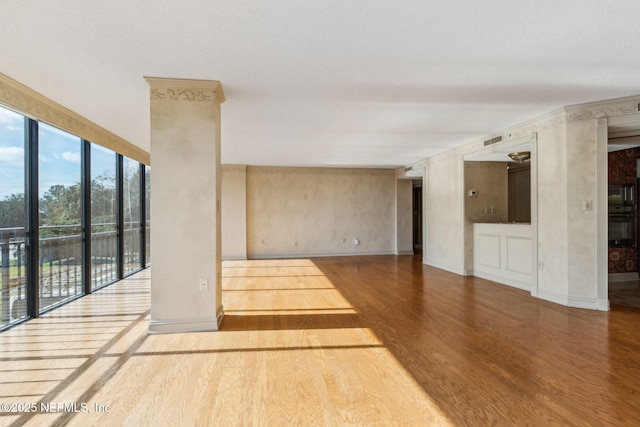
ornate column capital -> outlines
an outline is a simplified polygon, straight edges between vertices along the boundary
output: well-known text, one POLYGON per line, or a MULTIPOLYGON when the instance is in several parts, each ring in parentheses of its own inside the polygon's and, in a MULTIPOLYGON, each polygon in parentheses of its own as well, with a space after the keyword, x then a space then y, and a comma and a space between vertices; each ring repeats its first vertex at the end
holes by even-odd
POLYGON ((150 101, 161 101, 174 102, 178 101, 185 102, 209 102, 213 101, 222 104, 225 100, 221 81, 207 80, 184 79, 149 77, 144 77, 150 86, 150 101))

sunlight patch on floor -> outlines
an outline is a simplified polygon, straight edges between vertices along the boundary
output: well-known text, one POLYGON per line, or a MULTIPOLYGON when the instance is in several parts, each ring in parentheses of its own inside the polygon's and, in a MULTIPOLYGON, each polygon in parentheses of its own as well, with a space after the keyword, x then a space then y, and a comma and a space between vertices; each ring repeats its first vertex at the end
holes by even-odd
POLYGON ((7 401, 32 402, 36 401, 79 402, 88 404, 91 413, 8 415, 0 418, 0 423, 16 421, 28 425, 44 425, 60 421, 69 425, 348 425, 450 425, 449 420, 360 317, 353 307, 310 260, 269 260, 224 263, 223 298, 226 315, 219 332, 147 335, 150 279, 148 271, 63 307, 36 321, 26 323, 0 335, 0 395, 7 401), (95 412, 96 405, 109 405, 109 412, 95 412))

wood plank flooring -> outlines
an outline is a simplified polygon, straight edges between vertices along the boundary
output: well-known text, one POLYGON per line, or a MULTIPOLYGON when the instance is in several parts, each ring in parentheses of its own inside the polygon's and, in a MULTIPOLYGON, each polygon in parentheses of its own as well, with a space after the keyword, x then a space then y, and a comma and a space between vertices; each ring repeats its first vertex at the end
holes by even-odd
POLYGON ((567 308, 530 297, 529 293, 476 278, 466 278, 422 265, 416 256, 365 256, 304 259, 224 262, 223 299, 226 315, 219 332, 147 336, 149 305, 150 273, 149 269, 43 316, 0 334, 0 401, 22 410, 35 403, 37 412, 0 412, 0 425, 135 425, 240 425, 420 425, 640 425, 640 308, 616 307, 609 313, 567 308))

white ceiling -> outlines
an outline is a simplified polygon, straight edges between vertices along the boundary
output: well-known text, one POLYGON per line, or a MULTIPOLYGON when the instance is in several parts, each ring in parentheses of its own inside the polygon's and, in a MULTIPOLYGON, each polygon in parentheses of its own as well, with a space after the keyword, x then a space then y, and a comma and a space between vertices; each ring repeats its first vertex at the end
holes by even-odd
POLYGON ((149 88, 142 76, 221 80, 227 100, 222 107, 222 163, 265 165, 371 166, 388 167, 406 165, 456 145, 460 145, 566 105, 640 94, 640 44, 638 40, 640 1, 620 0, 611 3, 589 0, 484 1, 454 0, 357 1, 341 0, 231 1, 213 0, 1 0, 0 5, 0 71, 143 148, 149 150, 149 88))

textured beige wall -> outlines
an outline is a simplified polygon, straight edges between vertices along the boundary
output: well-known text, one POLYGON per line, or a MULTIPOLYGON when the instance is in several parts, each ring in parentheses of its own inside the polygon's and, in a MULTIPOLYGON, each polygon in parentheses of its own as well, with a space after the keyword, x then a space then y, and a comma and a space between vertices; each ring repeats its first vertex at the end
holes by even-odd
POLYGON ((246 238, 246 165, 222 165, 221 190, 221 215, 222 237, 222 260, 247 259, 246 238))
MULTIPOLYGON (((500 132, 500 134, 510 135, 507 141, 516 139, 536 132, 538 141, 537 199, 538 247, 539 259, 544 262, 544 269, 538 272, 538 287, 551 298, 568 296, 568 240, 566 148, 566 114, 563 109, 540 118, 500 132)), ((456 167, 465 154, 477 152, 484 149, 483 141, 477 141, 466 146, 456 149, 430 160, 428 190, 432 194, 427 194, 428 206, 425 218, 429 230, 425 243, 425 262, 455 272, 455 265, 461 265, 460 274, 472 269, 473 250, 469 246, 472 242, 472 231, 465 216, 461 214, 468 199, 465 188, 455 184, 464 179, 463 168, 456 167), (459 259, 453 251, 459 247, 459 253, 464 255, 459 259), (465 202, 458 201, 464 197, 465 202)), ((502 209, 506 216, 508 207, 502 209)))
POLYGON ((587 211, 583 210, 583 200, 596 200, 596 120, 587 121, 572 121, 567 123, 567 166, 568 196, 567 203, 568 245, 569 251, 568 256, 571 261, 568 266, 568 272, 569 294, 574 298, 596 299, 597 295, 596 279, 597 275, 596 251, 597 237, 597 219, 595 210, 587 211))
POLYGON ((537 219, 538 261, 543 264, 543 269, 538 270, 538 281, 537 292, 544 293, 552 296, 568 296, 568 260, 567 249, 568 241, 567 204, 566 133, 565 112, 560 112, 550 120, 538 123, 536 127, 538 133, 537 152, 537 219))
POLYGON ((473 223, 508 222, 508 179, 507 162, 490 162, 466 161, 464 165, 464 179, 465 185, 464 189, 465 209, 465 268, 468 272, 473 269, 473 223), (477 196, 471 198, 467 193, 471 190, 477 191, 477 196), (493 212, 487 212, 486 207, 494 207, 493 212))
MULTIPOLYGON (((595 202, 597 198, 596 123, 598 119, 632 115, 637 113, 637 98, 631 98, 567 107, 497 133, 505 136, 506 142, 537 133, 536 170, 532 170, 532 180, 536 176, 537 194, 531 194, 536 197, 537 255, 541 268, 537 270, 537 288, 532 289, 532 293, 542 298, 576 307, 597 308, 597 293, 596 266, 599 261, 596 254, 597 231, 597 206, 591 211, 583 210, 585 200, 595 202)), ((463 194, 457 183, 463 175, 456 165, 464 155, 482 150, 484 141, 480 140, 430 159, 424 159, 427 163, 426 209, 424 219, 427 232, 425 243, 425 262, 452 271, 459 261, 451 250, 460 245, 456 227, 461 230, 466 227, 458 219, 463 208, 452 193, 463 194)))
POLYGON ((247 254, 249 258, 395 253, 396 199, 394 170, 313 168, 261 167, 248 166, 247 171, 247 254), (358 238, 361 244, 353 245, 354 238, 358 238))
POLYGON ((396 252, 399 254, 413 254, 413 215, 412 213, 413 181, 409 179, 396 179, 396 252))
POLYGON ((424 207, 423 222, 424 231, 423 258, 424 263, 459 274, 464 274, 464 239, 463 168, 462 157, 455 151, 451 151, 442 155, 429 159, 426 169, 425 184, 423 188, 424 207))
POLYGON ((468 161, 464 163, 465 199, 465 220, 473 222, 508 222, 508 179, 507 162, 486 162, 468 161), (477 191, 477 197, 468 197, 468 191, 473 189, 477 191), (486 212, 486 207, 492 207, 496 208, 491 212, 486 212))

